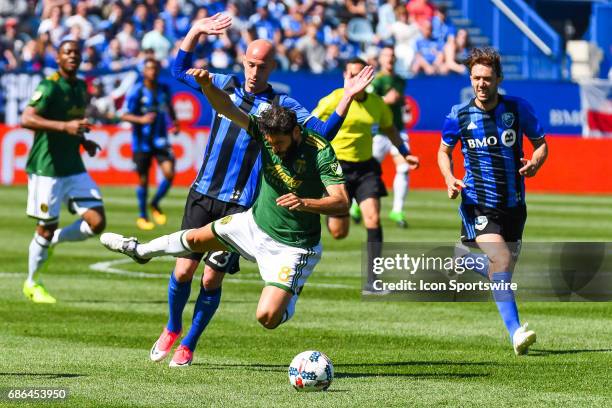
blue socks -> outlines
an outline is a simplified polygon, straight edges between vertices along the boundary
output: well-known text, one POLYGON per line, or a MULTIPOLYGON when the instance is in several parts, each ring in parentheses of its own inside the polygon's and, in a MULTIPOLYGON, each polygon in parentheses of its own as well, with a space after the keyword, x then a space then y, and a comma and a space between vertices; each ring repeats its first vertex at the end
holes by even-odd
POLYGON ((199 296, 195 304, 192 325, 188 333, 181 342, 181 345, 187 346, 191 351, 195 350, 198 341, 202 333, 214 315, 220 303, 222 288, 208 291, 205 288, 201 287, 199 296))
MULTIPOLYGON (((510 289, 505 290, 493 290, 492 293, 500 315, 507 329, 511 339, 514 333, 520 326, 518 311, 514 297, 514 292, 510 289)), ((510 283, 513 275, 509 272, 500 272, 492 274, 492 283, 500 283, 503 281, 506 283, 510 283)))
POLYGON ((189 297, 191 289, 191 281, 187 282, 181 282, 177 281, 174 275, 172 271, 168 287, 169 319, 167 325, 167 329, 172 332, 177 333, 181 331, 182 327, 182 314, 189 297))
POLYGON ((151 203, 153 207, 157 208, 160 201, 167 193, 169 190, 172 184, 172 180, 164 179, 159 185, 156 193, 151 203))
POLYGON ((143 218, 147 218, 147 211, 146 207, 147 197, 147 189, 146 187, 138 186, 136 189, 137 200, 138 200, 139 217, 143 218))

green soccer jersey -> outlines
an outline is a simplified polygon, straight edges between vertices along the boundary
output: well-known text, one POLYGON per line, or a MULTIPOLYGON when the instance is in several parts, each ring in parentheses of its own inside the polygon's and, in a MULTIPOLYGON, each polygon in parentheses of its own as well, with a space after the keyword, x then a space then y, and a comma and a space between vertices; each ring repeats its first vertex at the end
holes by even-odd
POLYGON ((403 115, 404 100, 403 98, 405 90, 405 80, 396 75, 389 75, 380 73, 373 79, 372 85, 376 94, 382 97, 393 88, 403 96, 399 101, 389 106, 393 114, 393 125, 400 131, 404 130, 403 115))
POLYGON ((326 192, 326 186, 345 183, 341 168, 329 143, 317 134, 300 126, 303 140, 290 155, 283 160, 273 152, 270 144, 266 141, 257 124, 257 117, 250 115, 248 134, 262 143, 262 182, 259 195, 253 206, 253 214, 256 224, 273 239, 290 246, 308 248, 316 246, 321 239, 320 214, 292 210, 276 205, 276 198, 292 192, 301 198, 321 199, 326 192))
MULTIPOLYGON (((80 139, 63 132, 41 131, 36 131, 33 144, 27 160, 26 171, 31 174, 54 177, 63 177, 85 172, 85 168, 80 153, 80 139)), ((35 108, 37 114, 49 120, 64 121, 83 118, 85 114, 86 102, 86 85, 84 81, 77 80, 71 84, 57 72, 40 82, 30 100, 29 105, 35 108)))

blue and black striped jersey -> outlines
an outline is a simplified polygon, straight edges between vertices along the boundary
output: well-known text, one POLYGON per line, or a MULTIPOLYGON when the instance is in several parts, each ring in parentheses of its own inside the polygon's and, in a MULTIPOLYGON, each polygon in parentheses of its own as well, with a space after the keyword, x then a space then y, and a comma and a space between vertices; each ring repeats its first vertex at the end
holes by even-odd
POLYGON ((170 89, 167 84, 159 83, 154 90, 148 89, 141 80, 133 86, 128 94, 124 103, 123 112, 140 116, 150 113, 157 113, 156 119, 153 123, 145 125, 132 124, 132 152, 150 152, 154 149, 162 149, 168 146, 167 128, 168 126, 167 116, 171 102, 171 96, 170 89))
POLYGON ((543 138, 545 134, 529 103, 518 97, 500 95, 498 105, 492 111, 484 111, 476 106, 473 99, 466 103, 453 106, 444 123, 442 134, 442 143, 453 148, 460 139, 466 173, 463 180, 466 186, 462 193, 462 202, 468 204, 477 204, 495 208, 509 208, 524 204, 525 198, 524 177, 517 171, 523 166, 520 160, 523 156, 523 134, 532 141, 543 138))
MULTIPOLYGON (((255 199, 259 181, 259 175, 261 167, 260 146, 256 140, 248 136, 247 132, 223 116, 213 110, 213 119, 203 163, 196 179, 193 184, 193 188, 200 193, 225 202, 231 202, 250 207, 255 199)), ((298 122, 303 124, 310 116, 309 112, 296 101, 285 94, 277 93, 270 85, 265 91, 255 94, 251 94, 245 91, 238 79, 232 75, 213 74, 213 84, 227 93, 235 104, 245 113, 257 116, 272 105, 278 105, 291 109, 296 112, 298 122)))

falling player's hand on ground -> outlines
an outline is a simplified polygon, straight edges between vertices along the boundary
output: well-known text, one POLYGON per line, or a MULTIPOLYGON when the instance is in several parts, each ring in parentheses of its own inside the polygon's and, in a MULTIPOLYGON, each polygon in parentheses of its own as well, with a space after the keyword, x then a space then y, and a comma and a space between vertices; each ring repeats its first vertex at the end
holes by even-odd
POLYGON ((212 83, 212 76, 208 71, 203 69, 192 68, 188 70, 187 69, 187 74, 193 76, 198 84, 202 87, 207 87, 211 85, 212 83))
POLYGON ((277 205, 284 207, 290 210, 300 210, 304 208, 304 204, 302 199, 297 196, 293 193, 289 193, 279 197, 276 200, 277 205))
POLYGON ((230 27, 232 23, 232 19, 230 16, 218 13, 210 17, 202 18, 195 23, 194 26, 201 34, 214 35, 220 35, 224 33, 226 29, 230 27))

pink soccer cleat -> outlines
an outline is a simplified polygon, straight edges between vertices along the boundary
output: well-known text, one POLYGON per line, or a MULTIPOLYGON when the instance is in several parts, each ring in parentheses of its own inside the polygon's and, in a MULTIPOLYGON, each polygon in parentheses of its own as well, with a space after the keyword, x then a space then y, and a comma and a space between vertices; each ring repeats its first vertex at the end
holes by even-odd
POLYGON ((169 353, 177 339, 179 338, 181 333, 177 333, 171 332, 164 326, 163 332, 153 346, 150 351, 150 360, 157 362, 162 361, 169 353))

